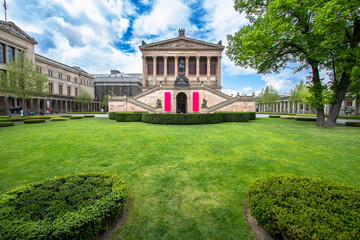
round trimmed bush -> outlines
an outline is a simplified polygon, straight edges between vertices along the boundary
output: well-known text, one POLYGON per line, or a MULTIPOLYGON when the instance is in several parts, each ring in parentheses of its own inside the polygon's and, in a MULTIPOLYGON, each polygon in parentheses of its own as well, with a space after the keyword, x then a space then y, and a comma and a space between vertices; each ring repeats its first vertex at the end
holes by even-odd
POLYGON ((0 122, 0 127, 5 127, 14 126, 14 122, 0 122))
POLYGON ((249 186, 249 205, 252 216, 276 239, 358 239, 360 231, 360 190, 352 187, 329 181, 322 180, 318 178, 287 176, 273 176, 273 177, 258 179, 249 186))
POLYGON ((43 181, 23 186, 8 192, 1 197, 0 202, 0 239, 93 239, 98 235, 100 231, 104 230, 111 226, 119 217, 122 213, 126 204, 127 194, 127 188, 125 183, 117 176, 112 174, 98 173, 86 173, 75 175, 43 180, 43 181))
POLYGON ((46 121, 46 119, 25 119, 24 122, 24 124, 32 124, 41 123, 45 123, 46 121))
POLYGON ((278 115, 269 115, 269 118, 280 118, 282 116, 278 115))
POLYGON ((57 117, 55 118, 51 118, 51 121, 65 121, 68 119, 64 117, 57 117))
POLYGON ((69 119, 82 119, 85 117, 81 116, 70 116, 69 119))

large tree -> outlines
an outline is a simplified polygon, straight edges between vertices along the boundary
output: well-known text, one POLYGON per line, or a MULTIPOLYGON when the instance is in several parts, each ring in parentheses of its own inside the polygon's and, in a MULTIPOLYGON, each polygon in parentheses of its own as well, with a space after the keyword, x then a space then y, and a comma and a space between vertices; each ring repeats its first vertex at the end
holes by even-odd
POLYGON ((23 99, 22 106, 25 112, 26 110, 25 99, 30 99, 35 96, 40 96, 49 94, 47 82, 49 81, 46 76, 37 72, 36 67, 32 61, 22 52, 13 60, 5 65, 5 71, 1 71, 0 80, 0 91, 8 94, 15 97, 23 99))
POLYGON ((264 89, 261 91, 257 97, 256 102, 259 103, 263 104, 267 106, 267 111, 274 111, 273 107, 275 103, 279 100, 280 100, 280 96, 276 89, 270 84, 271 85, 267 86, 265 90, 264 89))
POLYGON ((304 82, 305 81, 300 81, 299 83, 294 86, 291 90, 289 98, 289 100, 292 102, 304 104, 302 103, 308 103, 309 97, 310 97, 310 93, 308 88, 304 82))
MULTIPOLYGON (((317 110, 317 124, 321 126, 334 126, 333 120, 325 124, 324 103, 326 86, 320 77, 320 69, 325 68, 335 68, 338 75, 352 76, 356 61, 350 62, 356 58, 354 54, 347 58, 349 51, 353 53, 357 51, 359 46, 355 44, 352 51, 349 43, 347 48, 338 38, 343 39, 345 32, 334 31, 332 36, 328 33, 330 25, 338 23, 332 18, 328 18, 329 22, 326 21, 326 16, 336 12, 333 2, 342 2, 338 0, 328 1, 306 0, 235 0, 235 9, 241 13, 245 12, 251 24, 242 27, 234 36, 228 35, 229 44, 227 54, 237 65, 257 69, 258 73, 264 74, 274 72, 278 72, 293 63, 298 64, 295 70, 312 69, 310 90, 314 98, 311 106, 317 110), (343 51, 338 48, 334 52, 335 46, 342 46, 343 51), (338 39, 332 41, 332 38, 338 39)), ((353 39, 356 34, 357 28, 355 23, 359 18, 356 8, 357 3, 353 0, 346 6, 351 8, 347 13, 343 15, 342 20, 352 18, 353 24, 346 25, 342 22, 342 26, 347 28, 347 34, 352 35, 349 39, 353 39)), ((341 102, 344 97, 342 93, 348 86, 346 81, 351 79, 346 77, 345 81, 332 81, 331 86, 334 93, 333 102, 341 102)), ((328 119, 337 119, 338 112, 335 107, 328 119)))

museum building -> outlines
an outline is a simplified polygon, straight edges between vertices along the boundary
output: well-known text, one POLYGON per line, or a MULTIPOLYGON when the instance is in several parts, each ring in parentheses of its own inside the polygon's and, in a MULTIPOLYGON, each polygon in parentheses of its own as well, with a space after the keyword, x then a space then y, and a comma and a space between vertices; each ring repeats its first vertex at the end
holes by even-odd
POLYGON ((141 111, 171 113, 209 113, 217 111, 255 112, 255 96, 242 96, 238 95, 234 97, 228 95, 221 92, 221 58, 224 47, 220 41, 216 44, 185 37, 185 29, 180 29, 178 37, 166 40, 148 44, 143 41, 139 48, 142 53, 142 62, 143 68, 142 77, 143 83, 142 88, 143 92, 135 96, 110 97, 109 102, 109 111, 141 111))

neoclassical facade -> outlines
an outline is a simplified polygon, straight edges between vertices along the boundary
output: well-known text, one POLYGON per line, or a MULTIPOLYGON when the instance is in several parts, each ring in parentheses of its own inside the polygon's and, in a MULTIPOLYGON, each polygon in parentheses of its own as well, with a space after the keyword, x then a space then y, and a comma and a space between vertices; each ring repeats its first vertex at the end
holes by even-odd
POLYGON ((180 29, 178 37, 166 40, 148 44, 143 41, 139 48, 142 53, 143 77, 143 92, 138 95, 131 97, 126 96, 122 97, 114 97, 109 100, 109 111, 140 111, 173 113, 187 113, 225 111, 255 111, 255 96, 238 96, 233 97, 221 92, 221 58, 224 47, 220 41, 216 44, 202 41, 186 37, 184 29, 180 29))

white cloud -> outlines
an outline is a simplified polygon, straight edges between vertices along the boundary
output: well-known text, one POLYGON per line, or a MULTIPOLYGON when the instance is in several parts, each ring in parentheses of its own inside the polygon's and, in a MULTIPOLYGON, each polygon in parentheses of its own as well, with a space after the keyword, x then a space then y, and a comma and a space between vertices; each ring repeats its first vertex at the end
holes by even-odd
POLYGON ((255 92, 255 94, 260 91, 254 91, 253 91, 252 87, 246 87, 238 90, 230 89, 222 89, 222 92, 231 96, 235 96, 239 93, 241 95, 245 94, 248 95, 248 96, 253 94, 253 92, 255 92))

